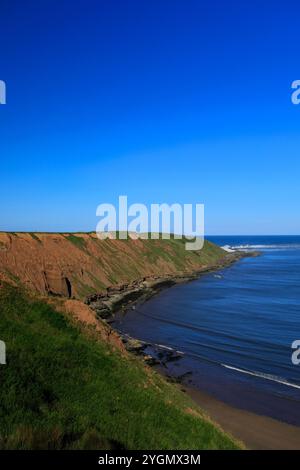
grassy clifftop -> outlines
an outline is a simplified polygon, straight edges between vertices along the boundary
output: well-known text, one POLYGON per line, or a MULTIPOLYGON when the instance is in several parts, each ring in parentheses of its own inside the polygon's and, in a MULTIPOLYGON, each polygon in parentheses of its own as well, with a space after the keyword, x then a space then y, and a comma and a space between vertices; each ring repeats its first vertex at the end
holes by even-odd
POLYGON ((7 365, 0 365, 1 386, 0 391, 0 448, 35 449, 51 448, 56 449, 70 448, 105 449, 117 448, 140 449, 226 449, 239 447, 234 441, 213 425, 191 401, 173 385, 169 384, 151 369, 144 367, 138 359, 114 350, 100 340, 96 330, 76 324, 67 315, 56 311, 50 305, 29 297, 19 289, 3 283, 0 289, 0 338, 7 343, 7 365))
POLYGON ((131 281, 145 277, 169 275, 195 271, 218 263, 225 255, 224 251, 206 240, 202 251, 186 251, 184 240, 113 240, 109 239, 99 240, 95 233, 60 234, 50 233, 0 233, 0 278, 25 286, 42 294, 52 294, 81 299, 90 294, 103 291, 108 286, 131 281))

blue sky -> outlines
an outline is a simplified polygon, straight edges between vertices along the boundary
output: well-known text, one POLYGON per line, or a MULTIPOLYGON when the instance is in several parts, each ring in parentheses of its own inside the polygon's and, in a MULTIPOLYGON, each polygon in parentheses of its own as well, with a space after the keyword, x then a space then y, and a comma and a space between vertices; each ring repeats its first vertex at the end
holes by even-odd
POLYGON ((162 0, 158 1, 46 0, 40 1, 2 0, 0 8, 0 78, 7 83, 7 104, 0 107, 0 230, 74 231, 95 229, 97 221, 95 214, 97 205, 104 202, 116 203, 119 195, 128 195, 129 203, 205 203, 207 234, 299 234, 300 106, 291 105, 291 81, 300 79, 299 44, 299 3, 292 1, 238 1, 162 0))

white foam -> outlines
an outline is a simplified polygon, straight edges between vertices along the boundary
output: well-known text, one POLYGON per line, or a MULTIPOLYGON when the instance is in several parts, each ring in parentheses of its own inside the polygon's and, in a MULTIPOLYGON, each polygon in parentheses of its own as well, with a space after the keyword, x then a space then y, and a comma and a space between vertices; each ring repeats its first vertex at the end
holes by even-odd
POLYGON ((240 372, 246 374, 253 376, 255 376, 263 379, 272 381, 283 384, 284 385, 295 388, 300 389, 300 385, 297 385, 289 382, 285 379, 267 374, 241 369, 225 364, 221 364, 223 367, 240 372))
POLYGON ((178 354, 184 355, 185 353, 181 351, 177 350, 176 350, 173 348, 165 345, 157 344, 156 345, 156 346, 162 349, 171 350, 169 351, 174 351, 178 354))
POLYGON ((163 349, 166 349, 172 351, 175 349, 164 345, 158 344, 155 345, 163 349))
POLYGON ((298 244, 255 244, 245 244, 243 245, 237 245, 233 246, 225 245, 226 246, 221 248, 225 249, 227 248, 227 251, 231 250, 235 251, 236 250, 248 250, 255 249, 253 250, 260 249, 273 249, 277 250, 284 249, 299 249, 300 245, 298 244))
POLYGON ((234 252, 235 250, 231 247, 228 245, 224 245, 226 246, 222 246, 221 248, 226 251, 229 252, 234 252))

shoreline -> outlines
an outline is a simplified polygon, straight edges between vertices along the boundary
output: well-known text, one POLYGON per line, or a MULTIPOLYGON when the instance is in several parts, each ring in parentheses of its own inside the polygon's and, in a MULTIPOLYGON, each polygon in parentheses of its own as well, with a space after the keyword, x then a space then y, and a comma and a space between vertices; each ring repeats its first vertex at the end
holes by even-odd
POLYGON ((201 390, 184 385, 182 388, 203 411, 217 424, 227 433, 231 434, 235 438, 243 442, 248 450, 300 450, 300 427, 288 424, 278 420, 229 405, 201 390))
POLYGON ((260 252, 253 252, 237 251, 229 253, 225 251, 223 256, 217 263, 209 265, 205 265, 200 269, 190 272, 183 272, 176 274, 166 274, 162 277, 156 276, 146 277, 129 283, 125 283, 106 288, 106 292, 97 293, 87 296, 84 302, 95 312, 97 320, 103 321, 112 328, 119 337, 128 351, 143 358, 144 362, 151 366, 162 365, 178 359, 182 356, 176 351, 146 342, 124 333, 116 328, 114 323, 119 315, 123 316, 130 310, 134 310, 136 306, 142 304, 166 289, 181 284, 187 283, 198 279, 203 275, 211 273, 230 266, 243 258, 260 256, 260 252))
POLYGON ((236 251, 231 253, 224 252, 224 256, 215 265, 205 265, 201 268, 192 272, 181 272, 177 274, 167 274, 163 276, 155 276, 147 277, 131 282, 108 287, 105 292, 91 294, 85 298, 85 302, 91 309, 95 311, 97 317, 109 323, 113 322, 114 315, 119 312, 125 313, 129 308, 133 308, 137 304, 143 303, 166 288, 179 284, 188 282, 199 279, 202 275, 217 271, 224 268, 228 267, 243 258, 259 256, 260 252, 248 252, 236 251))
POLYGON ((161 292, 166 289, 177 285, 187 283, 198 279, 202 276, 229 267, 236 262, 244 258, 261 256, 259 251, 240 251, 228 252, 224 251, 224 255, 216 264, 206 265, 192 272, 181 272, 177 274, 166 274, 162 277, 156 276, 147 277, 131 282, 108 287, 105 292, 92 294, 86 297, 85 302, 95 313, 98 320, 103 321, 110 326, 120 338, 127 350, 132 353, 141 357, 148 366, 163 366, 169 362, 178 360, 183 355, 178 351, 172 350, 161 345, 155 345, 124 333, 115 327, 114 323, 119 316, 124 316, 130 310, 135 310, 136 306, 142 304, 161 292))

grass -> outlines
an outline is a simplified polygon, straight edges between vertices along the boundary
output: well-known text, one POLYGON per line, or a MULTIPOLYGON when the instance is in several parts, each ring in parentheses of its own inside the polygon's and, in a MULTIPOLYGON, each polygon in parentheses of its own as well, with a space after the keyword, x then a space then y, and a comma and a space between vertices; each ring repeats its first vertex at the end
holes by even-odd
POLYGON ((30 236, 36 241, 40 243, 42 243, 42 241, 38 238, 36 234, 32 232, 29 232, 30 236))
POLYGON ((222 257, 224 257, 224 253, 222 249, 206 240, 204 243, 203 249, 199 251, 187 251, 185 248, 186 239, 180 239, 170 238, 172 239, 163 241, 157 240, 150 240, 146 245, 146 251, 144 255, 152 264, 160 258, 164 259, 165 261, 173 263, 179 271, 187 268, 189 262, 195 262, 196 259, 199 264, 214 264, 219 262, 222 257))
POLYGON ((78 248, 84 250, 86 247, 86 243, 83 237, 81 237, 77 235, 69 234, 71 235, 67 235, 66 238, 68 240, 72 243, 78 248))
POLYGON ((19 289, 4 284, 0 289, 0 339, 5 341, 7 350, 7 364, 0 366, 1 385, 0 390, 0 449, 7 449, 202 449, 230 449, 239 447, 234 441, 206 419, 199 410, 175 385, 168 383, 156 373, 142 365, 140 360, 112 350, 98 339, 95 332, 76 325, 70 319, 43 302, 29 297, 19 289))

